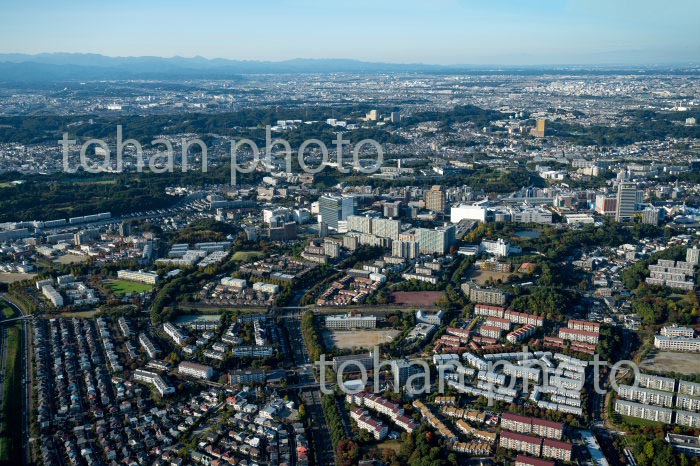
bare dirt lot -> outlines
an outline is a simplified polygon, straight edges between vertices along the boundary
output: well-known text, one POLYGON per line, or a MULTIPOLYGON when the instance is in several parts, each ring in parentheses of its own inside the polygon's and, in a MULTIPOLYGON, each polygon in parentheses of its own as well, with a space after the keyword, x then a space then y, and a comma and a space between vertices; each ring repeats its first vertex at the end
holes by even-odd
POLYGON ((664 352, 652 351, 645 359, 640 366, 641 369, 647 369, 656 372, 674 372, 686 375, 695 375, 700 373, 700 353, 686 353, 664 352))
POLYGON ((474 269, 470 277, 473 280, 478 284, 484 286, 490 278, 493 281, 502 280, 504 283, 513 273, 498 272, 492 271, 487 271, 483 270, 476 268, 478 269, 474 269))
POLYGON ((444 298, 444 292, 440 291, 396 291, 391 293, 392 300, 392 304, 403 304, 425 306, 434 306, 436 301, 438 301, 444 298))
POLYGON ((324 344, 329 348, 334 347, 341 349, 350 349, 359 348, 370 349, 377 345, 389 342, 401 332, 399 330, 391 329, 385 330, 324 330, 323 333, 324 344))
POLYGON ((68 264, 79 263, 87 261, 89 258, 88 256, 84 256, 72 254, 68 254, 61 256, 53 262, 64 264, 68 264))
POLYGON ((34 278, 37 275, 32 273, 8 272, 2 272, 0 275, 0 283, 13 283, 17 281, 25 280, 34 278))

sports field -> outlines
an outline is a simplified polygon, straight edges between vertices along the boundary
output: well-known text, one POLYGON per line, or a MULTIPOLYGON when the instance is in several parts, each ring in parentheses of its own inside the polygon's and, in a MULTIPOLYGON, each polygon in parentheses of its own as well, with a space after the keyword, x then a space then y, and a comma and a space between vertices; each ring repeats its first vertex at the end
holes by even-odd
POLYGON ((112 280, 107 283, 107 285, 115 294, 119 295, 131 293, 140 293, 153 290, 153 285, 123 280, 112 280))
POLYGON ((242 262, 246 262, 263 257, 263 253, 256 251, 238 251, 233 254, 232 260, 242 262))

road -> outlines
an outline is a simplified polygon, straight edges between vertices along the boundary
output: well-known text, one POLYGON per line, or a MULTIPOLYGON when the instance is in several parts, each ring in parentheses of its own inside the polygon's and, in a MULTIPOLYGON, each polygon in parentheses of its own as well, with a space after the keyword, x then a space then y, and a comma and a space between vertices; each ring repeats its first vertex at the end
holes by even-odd
MULTIPOLYGON (((22 351, 22 411, 21 433, 22 441, 21 451, 23 465, 27 465, 31 463, 30 441, 30 417, 32 409, 32 401, 31 396, 33 383, 31 365, 31 333, 29 327, 28 319, 22 321, 21 341, 22 351)), ((0 295, 0 299, 2 299, 15 309, 23 317, 27 317, 21 308, 4 295, 0 295)))
POLYGON ((300 319, 298 315, 292 316, 288 315, 284 316, 284 324, 287 330, 298 377, 298 385, 301 398, 307 409, 307 413, 312 421, 310 430, 315 461, 317 466, 328 466, 336 463, 335 453, 322 405, 322 395, 319 389, 315 374, 302 333, 300 319))

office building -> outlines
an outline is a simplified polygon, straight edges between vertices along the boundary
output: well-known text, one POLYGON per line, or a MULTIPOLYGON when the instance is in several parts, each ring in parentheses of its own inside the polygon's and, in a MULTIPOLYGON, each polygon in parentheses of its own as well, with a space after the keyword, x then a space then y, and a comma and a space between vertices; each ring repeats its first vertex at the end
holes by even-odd
POLYGON ((330 228, 337 231, 339 227, 339 222, 347 220, 348 217, 355 214, 357 206, 357 198, 349 196, 323 195, 319 200, 319 221, 323 222, 330 228))
POLYGON ((622 182, 618 185, 617 198, 616 215, 615 219, 619 222, 627 222, 632 220, 636 209, 637 199, 637 186, 633 183, 622 182))
POLYGON ((421 228, 416 230, 420 252, 424 254, 438 254, 443 255, 448 253, 450 249, 456 242, 456 230, 454 225, 451 226, 432 229, 421 228))
POLYGON ((245 385, 265 382, 266 378, 266 371, 263 369, 241 369, 237 370, 229 371, 229 385, 245 385))

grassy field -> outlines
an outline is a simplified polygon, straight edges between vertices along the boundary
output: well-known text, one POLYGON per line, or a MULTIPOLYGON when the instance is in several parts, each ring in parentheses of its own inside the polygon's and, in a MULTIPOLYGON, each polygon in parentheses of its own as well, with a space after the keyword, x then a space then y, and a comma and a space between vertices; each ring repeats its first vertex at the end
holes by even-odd
POLYGON ((236 251, 231 259, 235 261, 246 262, 263 257, 263 253, 256 251, 236 251))
POLYGON ((0 182, 0 188, 5 188, 13 186, 13 184, 9 182, 0 182))
POLYGON ((153 285, 123 280, 112 280, 107 283, 107 285, 115 294, 120 295, 130 293, 140 293, 153 290, 153 285))
MULTIPOLYGON (((22 393, 21 388, 21 344, 20 323, 7 328, 6 353, 2 404, 2 411, 0 417, 0 464, 21 464, 20 451, 21 439, 19 426, 21 422, 22 393)), ((0 302, 3 318, 17 317, 15 311, 4 302, 0 302)))

